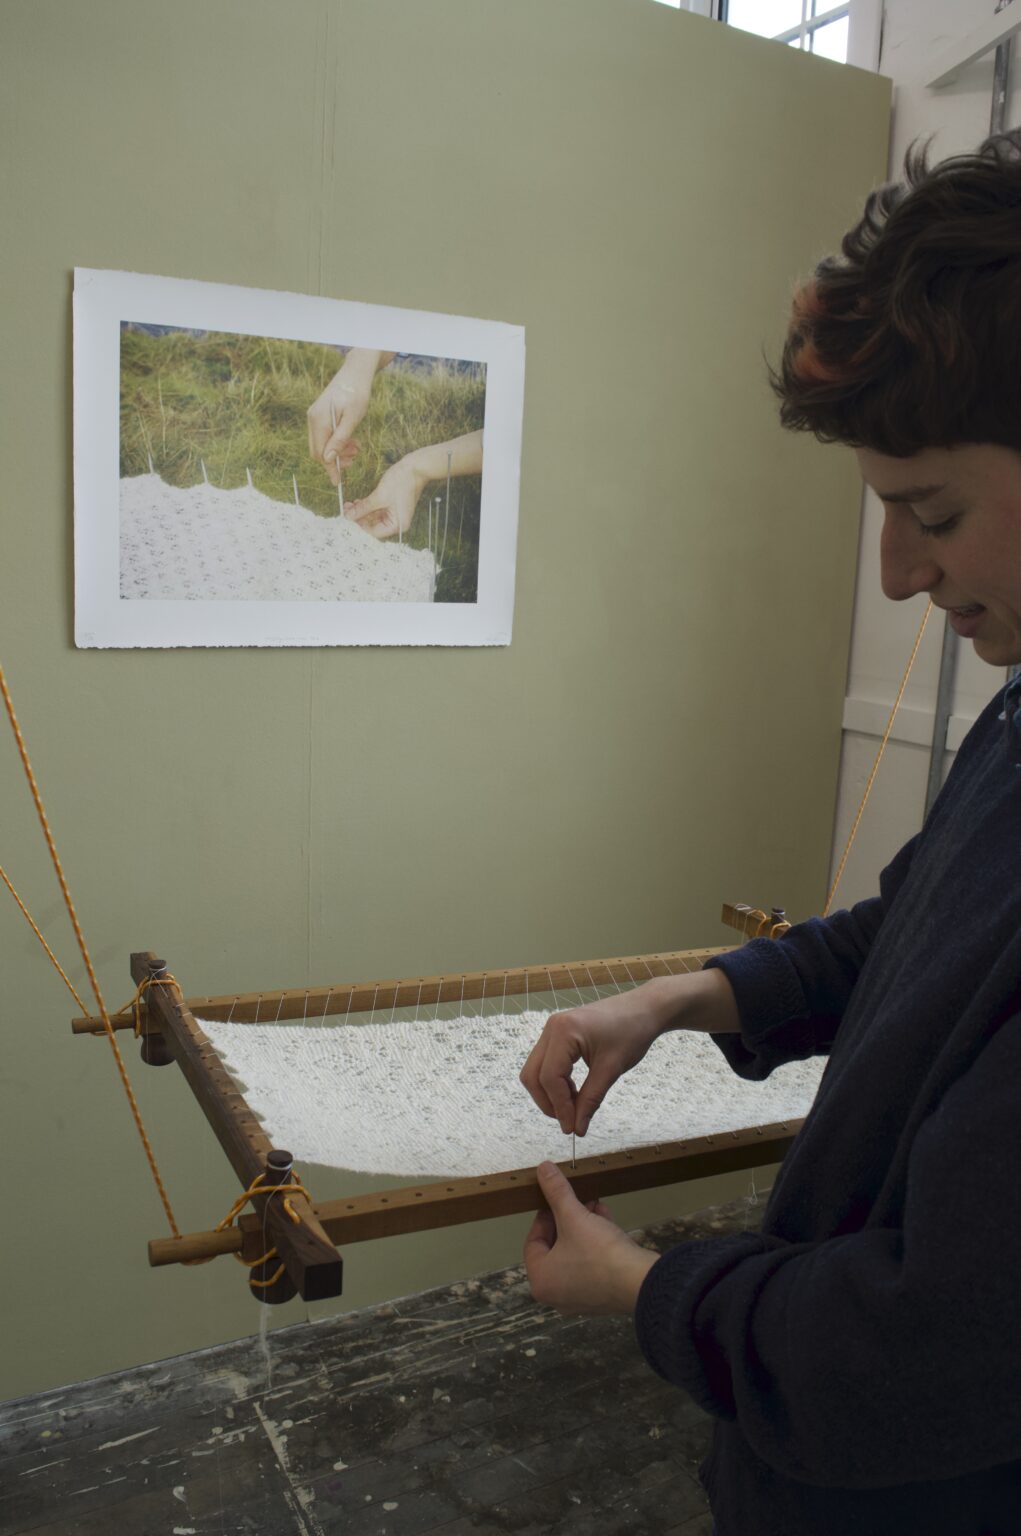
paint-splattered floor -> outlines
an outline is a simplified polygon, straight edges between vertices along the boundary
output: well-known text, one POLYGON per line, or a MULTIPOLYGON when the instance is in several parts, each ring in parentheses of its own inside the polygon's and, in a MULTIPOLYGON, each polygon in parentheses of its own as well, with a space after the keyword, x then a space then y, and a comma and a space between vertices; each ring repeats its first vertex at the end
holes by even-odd
MULTIPOLYGON (((709 1536, 712 1521, 695 1471, 707 1448, 711 1424, 692 1401, 654 1377, 638 1354, 629 1320, 566 1320, 534 1305, 518 1268, 431 1292, 382 1308, 272 1333, 270 1380, 258 1337, 0 1406, 0 1536, 213 1536, 342 1533, 347 1536, 468 1536, 469 1532, 548 1536, 709 1536)), ((657 1247, 749 1225, 749 1210, 740 1202, 650 1231, 645 1237, 657 1247)))

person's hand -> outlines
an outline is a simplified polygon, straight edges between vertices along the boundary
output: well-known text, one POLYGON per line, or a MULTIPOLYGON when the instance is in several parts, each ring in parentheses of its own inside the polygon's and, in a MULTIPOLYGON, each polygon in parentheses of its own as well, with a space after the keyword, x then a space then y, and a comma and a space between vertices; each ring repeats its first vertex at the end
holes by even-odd
POLYGON ((676 1027, 711 1033, 739 1033, 740 1017, 733 991, 722 969, 710 969, 659 977, 623 993, 581 1007, 551 1015, 520 1073, 520 1080, 544 1114, 557 1119, 563 1132, 583 1136, 606 1094, 619 1077, 640 1062, 659 1035, 676 1027), (573 1083, 572 1072, 576 1061, 585 1060, 590 1071, 580 1089, 573 1083))
POLYGON ((537 1214, 524 1244, 524 1263, 534 1299, 567 1315, 633 1313, 641 1283, 659 1255, 639 1246, 613 1221, 607 1208, 599 1202, 582 1205, 561 1170, 554 1163, 543 1163, 538 1170, 539 1186, 550 1208, 537 1214))
POLYGON ((646 985, 584 1006, 550 1015, 520 1074, 520 1080, 544 1114, 557 1119, 563 1132, 584 1136, 593 1117, 613 1084, 644 1057, 667 1023, 654 986, 646 985), (573 1067, 579 1059, 586 1062, 590 1071, 579 1089, 573 1081, 573 1067))
POLYGON ((368 349, 351 348, 342 366, 307 412, 309 451, 313 460, 322 463, 333 484, 338 485, 341 470, 352 462, 359 451, 353 434, 366 414, 376 373, 382 354, 368 349))
POLYGON ((411 524, 420 495, 426 481, 407 456, 386 470, 372 493, 363 499, 345 503, 345 515, 377 539, 389 538, 399 533, 406 534, 411 524))

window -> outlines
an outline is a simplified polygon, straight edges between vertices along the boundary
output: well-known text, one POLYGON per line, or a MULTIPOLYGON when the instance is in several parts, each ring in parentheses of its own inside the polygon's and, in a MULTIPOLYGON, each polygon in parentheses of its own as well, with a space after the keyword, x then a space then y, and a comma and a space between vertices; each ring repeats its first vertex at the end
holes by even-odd
POLYGON ((847 62, 848 49, 850 0, 838 4, 833 0, 659 0, 677 8, 712 17, 742 29, 839 62, 847 62))
POLYGON ((727 0, 720 19, 740 28, 817 54, 828 59, 845 62, 847 58, 850 3, 835 4, 832 0, 727 0))

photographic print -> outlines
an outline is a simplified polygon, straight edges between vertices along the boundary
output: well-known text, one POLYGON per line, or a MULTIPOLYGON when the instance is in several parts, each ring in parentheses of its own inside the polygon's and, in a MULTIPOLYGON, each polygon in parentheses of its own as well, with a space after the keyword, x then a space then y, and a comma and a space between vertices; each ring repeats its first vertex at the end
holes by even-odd
POLYGON ((412 644, 507 644, 511 633, 524 358, 523 330, 500 323, 132 274, 78 270, 75 289, 75 481, 76 643, 81 646, 412 644))

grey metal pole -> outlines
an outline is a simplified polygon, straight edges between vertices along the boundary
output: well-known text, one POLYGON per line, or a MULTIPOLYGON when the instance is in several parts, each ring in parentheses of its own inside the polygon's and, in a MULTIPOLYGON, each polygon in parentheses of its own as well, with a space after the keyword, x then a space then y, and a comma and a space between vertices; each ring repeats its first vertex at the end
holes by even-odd
MULTIPOLYGON (((990 134, 999 134, 1005 130, 1010 96, 1010 83, 1013 48, 1013 38, 1009 38, 997 47, 995 55, 993 97, 990 124, 990 134)), ((1001 14, 1014 0, 998 0, 994 14, 1001 14)))
MULTIPOLYGON (((945 621, 925 805, 927 815, 941 787, 943 765, 948 726, 951 715, 960 639, 945 621)), ((1005 130, 1007 123, 1014 38, 1009 38, 997 47, 995 55, 993 92, 990 121, 990 134, 998 134, 1005 130)), ((1014 0, 998 0, 994 14, 999 14, 1012 4, 1014 0)), ((1021 665, 1008 667, 1008 677, 1015 677, 1021 670, 1021 665)))
MULTIPOLYGON (((1010 38, 997 47, 995 57, 993 102, 991 116, 991 134, 1001 133, 1006 129, 1008 108, 1010 99, 1014 39, 1010 38)), ((1015 663, 1006 668, 1009 681, 1021 674, 1021 664, 1015 663)), ((1014 0, 998 0, 996 14, 1007 8, 1014 0)))

